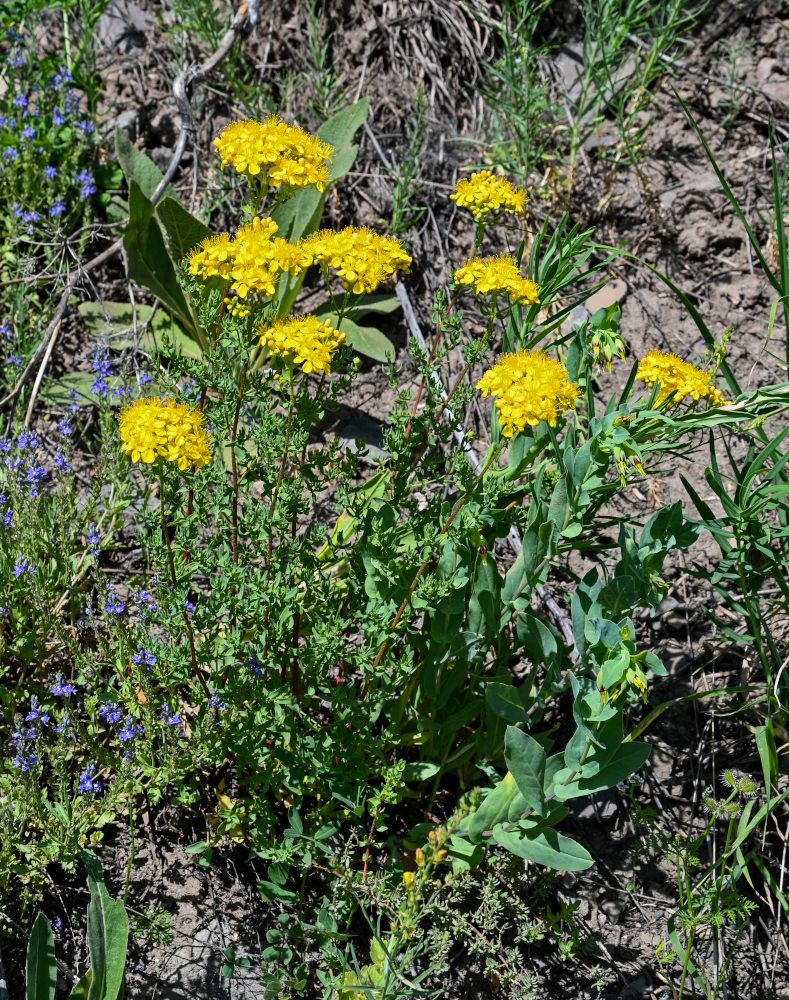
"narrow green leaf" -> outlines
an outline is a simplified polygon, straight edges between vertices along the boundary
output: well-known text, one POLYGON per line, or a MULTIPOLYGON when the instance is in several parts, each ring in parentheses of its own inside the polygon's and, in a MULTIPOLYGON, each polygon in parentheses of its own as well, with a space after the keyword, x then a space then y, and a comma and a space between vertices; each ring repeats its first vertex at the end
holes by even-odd
POLYGON ((56 971, 54 938, 49 920, 43 913, 38 913, 29 938, 26 959, 26 1000, 54 1000, 56 987, 56 971))

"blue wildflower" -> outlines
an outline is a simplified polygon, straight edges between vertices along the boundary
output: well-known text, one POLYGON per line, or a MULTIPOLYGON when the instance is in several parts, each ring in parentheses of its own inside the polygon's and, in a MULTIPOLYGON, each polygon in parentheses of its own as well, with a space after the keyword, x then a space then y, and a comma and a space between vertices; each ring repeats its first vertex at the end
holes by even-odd
POLYGON ((12 354, 7 356, 6 361, 7 364, 11 364, 19 367, 22 363, 22 359, 15 355, 12 354))
POLYGON ((104 606, 105 611, 110 614, 123 614, 125 603, 109 583, 107 586, 107 595, 104 606))
POLYGON ((161 712, 161 717, 165 722, 166 725, 178 725, 181 720, 179 714, 175 711, 171 712, 168 703, 164 701, 161 712))
POLYGON ((82 131, 86 134, 90 134, 94 132, 95 127, 93 122, 89 120, 82 120, 76 122, 76 128, 82 131))
POLYGON ((54 458, 54 464, 57 470, 64 473, 71 471, 71 466, 65 456, 60 453, 57 453, 54 458))
POLYGON ((95 777, 96 771, 95 765, 91 764, 80 774, 78 792, 81 794, 91 793, 92 794, 98 794, 102 791, 101 781, 95 777))
POLYGON ((19 561, 15 563, 12 573, 14 577, 18 579, 22 574, 27 573, 33 574, 37 572, 37 568, 28 561, 26 557, 22 557, 19 561))
POLYGON ((23 108, 27 108, 28 104, 27 97, 21 93, 14 98, 13 103, 16 107, 23 108))
POLYGON ((122 717, 122 713, 118 705, 108 699, 99 711, 99 715, 104 718, 110 724, 115 723, 120 721, 122 717))
POLYGON ((57 125, 61 125, 65 122, 65 118, 62 111, 57 108, 53 110, 52 117, 53 124, 57 125))
POLYGON ((127 742, 133 739, 136 735, 144 733, 144 727, 135 723, 131 716, 127 714, 123 727, 118 731, 118 738, 120 742, 127 742))
POLYGON ((139 646, 137 652, 132 655, 132 659, 134 663, 140 666, 146 666, 150 667, 156 664, 156 657, 153 653, 143 646, 139 646))
POLYGON ((44 167, 44 173, 47 179, 51 180, 56 178, 57 174, 57 170, 54 166, 48 165, 44 167))
POLYGON ((96 193, 97 189, 95 185, 93 177, 86 169, 76 175, 75 181, 82 185, 80 193, 80 197, 85 198, 96 193))
POLYGON ((54 218, 60 215, 66 211, 66 205, 60 198, 56 198, 51 207, 49 212, 50 216, 54 218))
POLYGON ((62 419, 57 425, 57 430, 62 434, 66 436, 71 435, 72 431, 72 428, 66 419, 62 419))
POLYGON ((77 691, 77 687, 71 682, 65 682, 62 675, 58 673, 55 684, 50 687, 50 691, 54 696, 68 697, 77 691))

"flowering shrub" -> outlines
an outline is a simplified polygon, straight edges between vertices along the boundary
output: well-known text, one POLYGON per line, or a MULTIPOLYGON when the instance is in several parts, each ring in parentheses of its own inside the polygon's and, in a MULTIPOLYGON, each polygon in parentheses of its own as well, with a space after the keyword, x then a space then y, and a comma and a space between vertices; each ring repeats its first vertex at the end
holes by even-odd
MULTIPOLYGON (((409 344, 422 383, 414 396, 401 391, 372 472, 359 453, 316 431, 325 411, 344 399, 358 371, 348 320, 362 299, 413 264, 404 243, 363 228, 295 232, 283 222, 328 182, 329 145, 273 118, 229 125, 215 143, 219 156, 250 183, 249 214, 232 235, 208 233, 185 213, 159 217, 187 219, 176 243, 186 252, 170 302, 189 303, 202 348, 185 357, 164 333, 154 395, 137 398, 114 417, 108 407, 116 376, 105 352, 94 355, 93 390, 100 399, 112 500, 65 518, 52 556, 31 529, 14 534, 21 496, 43 507, 57 502, 47 488, 55 473, 18 438, 5 472, 11 517, 1 564, 7 580, 32 592, 41 645, 55 635, 60 674, 38 658, 11 737, 7 764, 22 786, 3 856, 23 849, 31 867, 53 856, 64 862, 136 793, 200 808, 211 823, 207 837, 190 848, 206 862, 226 837, 244 844, 269 867, 258 888, 267 900, 301 901, 303 923, 319 936, 307 882, 345 850, 353 884, 363 883, 373 862, 398 898, 387 940, 355 980, 337 927, 350 927, 354 902, 321 904, 322 923, 340 942, 327 946, 327 982, 376 988, 387 953, 412 955, 411 934, 429 878, 450 864, 472 869, 494 845, 538 865, 578 871, 594 863, 586 847, 561 831, 567 800, 609 789, 638 770, 650 752, 633 730, 652 677, 665 671, 657 655, 637 647, 634 613, 656 607, 668 589, 660 574, 667 553, 688 546, 699 533, 676 504, 659 509, 643 524, 616 521, 605 504, 660 454, 750 410, 721 409, 713 372, 648 355, 631 373, 624 393, 601 408, 592 386, 594 361, 625 351, 614 317, 559 333, 570 289, 587 277, 588 233, 544 226, 529 255, 475 256, 502 212, 523 212, 523 193, 489 174, 458 183, 457 202, 476 222, 474 254, 436 298, 434 349, 409 344), (430 815, 437 790, 458 798, 415 857, 415 876, 382 838, 388 813, 408 796, 418 797, 430 815), (101 556, 114 515, 122 509, 133 522, 143 557, 138 579, 115 584, 102 575, 101 556), (531 601, 555 568, 575 582, 562 593, 571 621, 569 640, 531 601), (474 291, 485 329, 464 346, 447 389, 439 374, 460 341, 462 293, 474 291), (610 560, 578 579, 567 569, 573 553, 591 548, 617 522, 620 537, 610 560), (492 396, 488 445, 476 449, 460 414, 477 395, 492 396), (57 571, 56 587, 91 624, 88 642, 69 631, 42 582, 57 571), (291 316, 295 279, 324 284, 331 310, 291 316), (50 794, 60 805, 40 846, 33 845, 32 805, 50 794), (222 766, 229 776, 222 788, 207 788, 206 776, 222 766), (573 722, 558 736, 556 713, 573 722), (510 558, 500 540, 519 541, 510 558)), ((305 987, 306 968, 299 964, 291 980, 305 987)), ((389 378, 398 387, 401 370, 392 362, 389 378)), ((18 643, 18 623, 3 634, 18 643)))

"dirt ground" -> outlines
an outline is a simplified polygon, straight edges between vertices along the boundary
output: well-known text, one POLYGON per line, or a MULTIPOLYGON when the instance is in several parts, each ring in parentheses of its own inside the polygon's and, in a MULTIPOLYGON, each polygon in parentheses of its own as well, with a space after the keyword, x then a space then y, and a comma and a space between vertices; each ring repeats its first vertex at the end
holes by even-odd
MULTIPOLYGON (((789 3, 746 2, 712 4, 659 87, 645 139, 648 152, 641 165, 647 188, 632 168, 622 168, 602 209, 598 164, 603 143, 586 151, 569 207, 572 221, 594 228, 599 242, 630 251, 610 265, 611 286, 601 295, 622 305, 621 329, 634 357, 653 347, 694 359, 703 353, 697 328, 683 306, 645 263, 663 272, 690 296, 716 337, 733 327, 728 362, 745 390, 780 380, 780 368, 765 349, 773 293, 748 247, 747 239, 677 98, 694 114, 761 243, 769 251, 768 199, 762 193, 769 181, 768 127, 782 143, 789 140, 789 3), (725 84, 731 41, 743 42, 736 57, 742 88, 733 93, 725 84), (732 127, 723 128, 733 98, 740 102, 732 127)), ((419 84, 427 95, 422 198, 428 209, 408 238, 415 261, 405 286, 422 330, 429 331, 432 294, 470 251, 474 232, 447 197, 469 164, 483 162, 483 103, 472 87, 479 81, 479 59, 490 55, 490 37, 462 3, 437 0, 326 3, 327 30, 348 97, 370 96, 371 108, 354 170, 327 203, 326 226, 377 225, 391 208, 391 181, 385 168, 406 149, 419 84)), ((188 817, 167 806, 137 811, 130 902, 132 913, 153 905, 173 915, 172 941, 131 944, 127 997, 155 1000, 239 1000, 264 996, 255 976, 264 930, 276 916, 255 889, 262 872, 235 844, 217 851, 208 869, 182 850, 206 834, 188 817), (227 946, 252 959, 252 968, 226 980, 220 971, 227 946)), ((595 802, 579 801, 568 829, 599 861, 589 872, 560 878, 557 891, 567 900, 581 900, 576 917, 590 942, 582 960, 563 963, 556 954, 533 952, 540 997, 669 998, 654 955, 677 899, 670 866, 657 860, 641 865, 630 801, 615 791, 595 802), (593 965, 606 970, 602 983, 594 987, 593 965)), ((108 145, 117 124, 163 168, 176 142, 180 121, 172 93, 171 34, 166 32, 154 0, 113 0, 96 33, 105 91, 100 113, 108 145)), ((759 775, 760 767, 748 728, 740 715, 727 716, 725 700, 697 700, 663 713, 646 732, 654 748, 635 798, 656 808, 663 830, 688 832, 704 823, 700 793, 728 766, 759 775)), ((708 542, 672 564, 671 591, 655 618, 640 621, 640 640, 662 656, 670 672, 650 690, 650 708, 682 694, 742 683, 752 668, 743 656, 713 657, 713 629, 704 613, 710 590, 685 572, 687 561, 715 560, 718 550, 708 542)), ((303 43, 307 5, 275 0, 257 5, 257 21, 243 48, 283 118, 315 125, 297 87, 287 91, 278 81, 303 43)), ((769 899, 757 884, 752 895, 760 906, 742 942, 727 994, 731 1000, 789 999, 789 949, 769 899)), ((233 91, 220 66, 208 82, 221 94, 196 86, 197 212, 216 169, 209 142, 225 122, 245 113, 224 95, 233 91)), ((362 420, 374 439, 394 397, 379 366, 368 363, 332 430, 362 420)), ((641 511, 686 497, 678 476, 655 477, 630 488, 622 504, 641 511)), ((502 996, 459 951, 444 994, 448 1000, 502 996)), ((91 337, 72 313, 53 374, 89 367, 91 337)), ((69 875, 54 872, 50 903, 53 911, 83 914, 88 895, 69 875)), ((125 873, 131 845, 127 830, 109 828, 100 854, 114 895, 113 873, 125 873)), ((779 879, 786 840, 783 812, 768 830, 762 856, 779 879)), ((127 292, 122 263, 116 259, 96 283, 104 297, 117 300, 127 292)), ((86 957, 82 929, 65 921, 58 946, 80 966, 86 957)), ((682 470, 702 497, 708 498, 702 452, 682 470)), ((193 188, 191 152, 174 179, 188 202, 193 188)), ((400 318, 388 331, 407 370, 405 322, 400 318)), ((627 375, 623 365, 599 380, 601 399, 627 375)), ((546 60, 545 71, 560 74, 564 51, 546 60)), ((534 198, 531 225, 538 225, 548 208, 534 198)), ((768 350, 784 354, 778 324, 768 350)), ((233 224, 220 205, 213 218, 218 227, 233 224)), ((472 335, 476 318, 470 308, 465 321, 472 335)))

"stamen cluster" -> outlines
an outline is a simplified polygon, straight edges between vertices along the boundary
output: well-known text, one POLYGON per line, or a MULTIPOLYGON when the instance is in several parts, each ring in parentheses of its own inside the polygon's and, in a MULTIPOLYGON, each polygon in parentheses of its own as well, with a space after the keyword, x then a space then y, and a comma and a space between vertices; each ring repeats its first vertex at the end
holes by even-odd
POLYGON ((298 246, 316 263, 322 263, 336 270, 345 288, 359 294, 371 292, 396 269, 408 274, 411 258, 400 241, 393 237, 381 235, 366 227, 356 228, 350 226, 340 231, 322 230, 304 239, 298 246))

